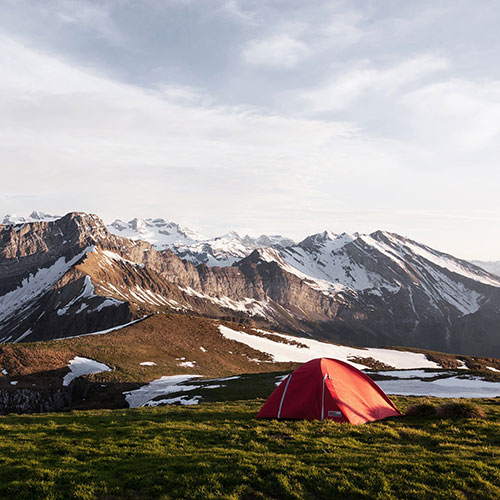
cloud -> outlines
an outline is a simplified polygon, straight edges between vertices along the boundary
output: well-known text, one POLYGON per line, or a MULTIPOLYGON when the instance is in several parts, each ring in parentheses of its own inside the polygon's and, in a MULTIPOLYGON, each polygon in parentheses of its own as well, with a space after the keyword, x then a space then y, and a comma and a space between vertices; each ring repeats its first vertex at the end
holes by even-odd
POLYGON ((386 96, 390 96, 410 85, 430 75, 448 68, 450 63, 444 58, 431 55, 421 55, 382 69, 375 67, 370 63, 365 63, 360 67, 352 69, 317 88, 297 93, 297 98, 308 109, 314 112, 322 112, 336 110, 341 110, 353 105, 355 101, 370 93, 386 96))
POLYGON ((477 162, 485 153, 491 157, 491 148, 495 149, 497 155, 500 143, 500 81, 492 81, 474 82, 461 79, 453 79, 445 81, 429 84, 405 95, 402 100, 410 115, 414 140, 440 150, 457 154, 474 154, 477 162))
POLYGON ((301 61, 308 56, 309 50, 305 43, 287 34, 276 34, 268 38, 250 41, 243 52, 244 59, 250 64, 265 66, 273 68, 282 68, 289 69, 294 67, 301 61))
MULTIPOLYGON (((3 179, 1 192, 21 197, 25 194, 42 194, 48 204, 40 207, 25 206, 24 211, 36 208, 59 213, 76 208, 99 213, 105 217, 162 216, 199 222, 204 229, 251 226, 257 231, 270 229, 300 231, 300 227, 310 224, 310 213, 314 208, 333 213, 347 204, 377 204, 394 189, 393 182, 404 158, 412 154, 407 146, 389 140, 369 139, 350 123, 287 117, 264 113, 254 108, 221 106, 191 99, 192 89, 177 88, 167 93, 121 83, 4 38, 0 40, 0 64, 4 70, 0 85, 0 152, 3 179)), ((23 207, 9 207, 4 203, 4 212, 23 212, 23 207)))
MULTIPOLYGON (((244 9, 238 0, 223 0, 220 9, 222 12, 230 16, 234 20, 245 24, 252 25, 257 24, 251 11, 244 9)), ((248 5, 244 6, 248 9, 248 5)))
POLYGON ((494 219, 500 217, 497 194, 500 178, 497 160, 500 154, 499 74, 493 62, 498 52, 498 10, 492 1, 482 10, 463 2, 390 2, 382 9, 377 2, 365 2, 362 8, 355 2, 243 2, 239 0, 142 0, 69 1, 5 0, 0 7, 0 104, 1 162, 0 212, 29 213, 33 208, 59 213, 76 208, 100 213, 104 217, 160 216, 189 221, 206 233, 242 228, 254 232, 287 232, 296 237, 321 229, 366 231, 384 227, 451 251, 467 248, 470 255, 499 247, 494 219), (460 217, 475 210, 482 215, 475 220, 460 217))
POLYGON ((39 34, 43 38, 49 39, 67 31, 75 36, 84 32, 91 34, 108 43, 120 45, 125 41, 122 34, 112 19, 112 12, 120 0, 103 0, 99 2, 94 2, 86 0, 52 0, 45 2, 37 2, 33 0, 6 0, 2 6, 2 15, 5 19, 0 24, 4 24, 8 31, 25 30, 32 33, 32 35, 39 34))

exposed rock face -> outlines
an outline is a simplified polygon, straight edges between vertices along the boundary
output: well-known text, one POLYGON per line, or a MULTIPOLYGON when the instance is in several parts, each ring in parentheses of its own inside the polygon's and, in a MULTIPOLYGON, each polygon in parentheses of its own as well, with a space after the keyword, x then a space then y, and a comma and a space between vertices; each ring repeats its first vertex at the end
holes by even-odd
POLYGON ((48 390, 22 389, 0 389, 0 414, 4 415, 10 413, 41 413, 58 411, 70 405, 71 401, 70 391, 66 389, 48 390))
POLYGON ((369 235, 336 235, 326 232, 310 236, 297 245, 258 248, 233 266, 221 267, 195 266, 170 250, 156 251, 150 243, 130 240, 110 233, 98 216, 72 212, 57 220, 0 226, 0 342, 41 340, 101 331, 159 311, 174 310, 227 318, 251 318, 279 329, 356 345, 403 345, 475 354, 500 355, 500 279, 477 267, 397 235, 380 231, 369 235))

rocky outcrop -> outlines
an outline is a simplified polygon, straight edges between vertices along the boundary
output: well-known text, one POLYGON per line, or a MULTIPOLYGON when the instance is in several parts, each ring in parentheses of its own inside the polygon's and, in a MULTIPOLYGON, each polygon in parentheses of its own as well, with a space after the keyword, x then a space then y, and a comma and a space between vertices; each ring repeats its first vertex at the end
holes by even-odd
POLYGON ((23 388, 25 389, 0 389, 0 414, 3 415, 10 413, 36 413, 55 412, 67 407, 71 404, 71 390, 64 388, 53 390, 40 390, 23 388))

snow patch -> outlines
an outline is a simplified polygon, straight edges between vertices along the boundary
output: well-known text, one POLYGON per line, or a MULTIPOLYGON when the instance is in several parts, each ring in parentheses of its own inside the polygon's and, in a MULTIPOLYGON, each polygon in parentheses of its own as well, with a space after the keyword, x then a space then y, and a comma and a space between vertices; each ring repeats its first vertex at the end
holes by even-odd
POLYGON ((370 375, 372 373, 384 376, 396 377, 400 379, 412 379, 417 378, 421 379, 426 378, 431 378, 442 375, 453 375, 449 372, 445 372, 441 371, 435 372, 430 372, 422 370, 391 370, 387 371, 383 371, 371 372, 367 374, 370 375))
POLYGON ((183 367, 194 368, 196 364, 196 362, 195 361, 184 361, 180 363, 177 365, 183 367))
POLYGON ((402 395, 431 396, 449 398, 459 398, 464 397, 469 398, 492 397, 500 396, 500 383, 486 381, 476 378, 465 379, 456 377, 449 377, 430 381, 423 381, 418 379, 382 380, 376 382, 386 394, 402 395))
POLYGON ((32 333, 32 329, 30 328, 27 330, 20 336, 14 341, 14 343, 18 343, 19 342, 25 338, 32 333))
MULTIPOLYGON (((175 375, 171 376, 164 376, 145 385, 136 390, 123 393, 127 402, 131 408, 143 406, 156 406, 159 404, 168 404, 178 402, 182 404, 197 404, 195 403, 182 403, 187 396, 182 395, 178 397, 153 401, 157 397, 180 392, 186 392, 201 389, 214 389, 226 386, 222 384, 211 384, 210 382, 219 382, 224 379, 204 379, 199 375, 175 375), (196 384, 192 383, 186 384, 191 380, 196 379, 196 384), (204 385, 209 381, 209 385, 204 385)), ((194 398, 201 399, 201 395, 194 398)))
POLYGON ((113 298, 107 298, 97 306, 94 310, 94 312, 99 312, 103 309, 107 307, 116 306, 118 306, 124 302, 122 302, 113 298))
POLYGON ((223 325, 219 325, 219 330, 224 337, 244 344, 254 349, 271 355, 274 362, 298 362, 303 363, 316 358, 327 357, 342 360, 362 370, 367 370, 366 366, 351 361, 352 357, 373 358, 395 368, 407 369, 420 368, 441 368, 438 364, 427 359, 424 354, 376 348, 357 348, 335 345, 313 340, 272 332, 259 331, 291 341, 298 342, 307 346, 305 348, 290 344, 278 342, 272 339, 249 334, 244 332, 233 330, 223 325))
POLYGON ((172 393, 197 389, 200 386, 186 386, 185 382, 195 378, 199 378, 199 375, 176 375, 172 376, 164 376, 145 385, 135 390, 123 393, 130 408, 136 408, 144 405, 156 397, 166 395, 172 393))
POLYGON ((75 297, 64 307, 57 310, 57 315, 61 316, 67 313, 69 308, 75 303, 83 299, 88 298, 95 296, 95 290, 91 280, 89 276, 85 276, 83 288, 79 295, 75 297))
POLYGON ((7 293, 0 298, 0 323, 19 310, 26 307, 29 303, 43 295, 75 264, 84 256, 95 248, 93 246, 87 248, 83 251, 68 261, 64 257, 60 257, 55 263, 48 267, 39 269, 35 274, 31 274, 21 282, 18 288, 7 293))
POLYGON ((104 330, 93 332, 83 334, 74 336, 60 338, 54 340, 63 340, 85 336, 92 335, 100 335, 110 333, 114 331, 119 330, 126 327, 142 321, 148 317, 149 316, 145 316, 145 317, 137 319, 133 321, 120 325, 104 330))
POLYGON ((147 402, 142 406, 148 407, 152 407, 160 405, 181 403, 179 404, 184 405, 195 405, 199 403, 202 398, 201 396, 194 396, 190 398, 187 396, 178 396, 176 397, 158 400, 152 400, 147 402))
POLYGON ((246 297, 239 300, 234 300, 226 296, 220 297, 213 297, 197 291, 189 287, 185 288, 179 287, 180 290, 189 295, 205 299, 224 308, 243 312, 252 316, 260 316, 268 319, 272 314, 273 309, 268 301, 258 301, 258 300, 246 297))
POLYGON ((104 364, 91 359, 90 359, 77 356, 69 362, 68 368, 71 370, 68 374, 66 374, 63 380, 63 386, 68 386, 72 380, 80 376, 103 372, 104 371, 111 371, 111 368, 104 364))

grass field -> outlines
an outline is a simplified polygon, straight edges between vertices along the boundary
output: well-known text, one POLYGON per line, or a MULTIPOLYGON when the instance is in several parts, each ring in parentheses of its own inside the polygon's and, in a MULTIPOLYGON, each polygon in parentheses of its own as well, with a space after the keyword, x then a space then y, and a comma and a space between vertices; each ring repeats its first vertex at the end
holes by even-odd
MULTIPOLYGON (((487 414, 487 419, 452 420, 435 417, 406 417, 360 426, 324 422, 256 420, 255 415, 263 400, 204 403, 194 407, 173 406, 130 410, 103 410, 24 416, 0 416, 0 498, 5 499, 213 499, 353 499, 357 498, 378 499, 493 499, 500 498, 500 399, 477 400, 487 414)), ((402 410, 415 403, 427 401, 443 402, 432 398, 393 397, 402 410)))

